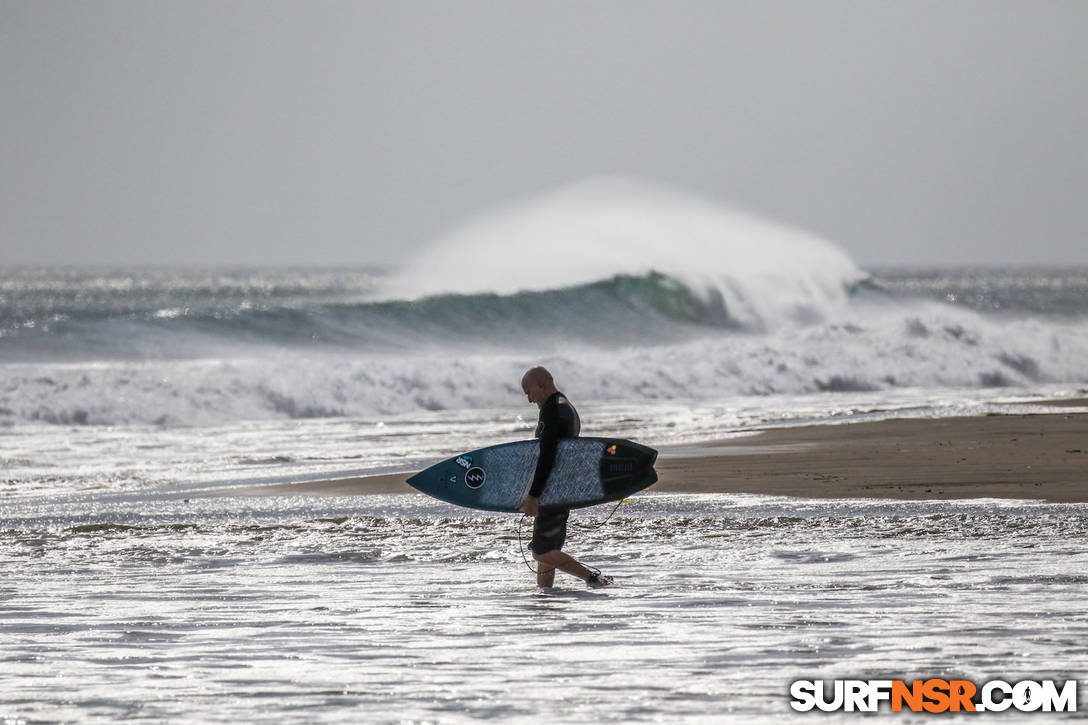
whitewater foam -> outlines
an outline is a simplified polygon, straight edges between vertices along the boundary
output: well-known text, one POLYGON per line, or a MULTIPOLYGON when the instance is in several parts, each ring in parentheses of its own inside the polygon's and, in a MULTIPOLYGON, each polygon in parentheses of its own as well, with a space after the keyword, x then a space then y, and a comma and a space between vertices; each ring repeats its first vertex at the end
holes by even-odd
POLYGON ((569 342, 560 348, 513 340, 505 349, 474 350, 474 344, 408 352, 375 354, 298 348, 228 359, 5 365, 0 390, 0 423, 202 425, 233 421, 340 417, 369 418, 420 411, 479 409, 516 405, 522 397, 515 383, 528 365, 541 362, 560 373, 567 391, 578 400, 613 401, 715 399, 828 392, 875 392, 898 389, 1008 389, 1029 392, 1046 385, 1084 383, 1088 353, 1088 322, 1081 320, 991 320, 972 311, 923 302, 906 305, 855 305, 829 322, 757 335, 722 331, 667 345, 594 346, 569 342))

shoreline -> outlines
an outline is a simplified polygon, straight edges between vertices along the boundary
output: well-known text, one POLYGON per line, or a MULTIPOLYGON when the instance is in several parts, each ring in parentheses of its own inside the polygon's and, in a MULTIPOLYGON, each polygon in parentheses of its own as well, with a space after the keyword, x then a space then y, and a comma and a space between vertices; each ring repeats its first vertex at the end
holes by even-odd
POLYGON ((701 455, 662 456, 657 463, 660 480, 654 491, 747 493, 818 498, 881 498, 916 500, 980 498, 1039 499, 1051 502, 1088 502, 1088 414, 1055 412, 1042 414, 1012 414, 930 419, 902 419, 762 431, 758 435, 714 443, 701 455))
MULTIPOLYGON (((659 478, 652 491, 679 493, 742 493, 815 498, 882 498, 912 500, 981 498, 1037 499, 1058 503, 1088 502, 1088 413, 1064 412, 1061 407, 1088 405, 1088 401, 1054 401, 1055 412, 916 419, 908 418, 760 430, 746 436, 702 443, 663 447, 656 465, 659 478)), ((405 483, 407 473, 234 488, 224 495, 350 495, 419 493, 405 483)))

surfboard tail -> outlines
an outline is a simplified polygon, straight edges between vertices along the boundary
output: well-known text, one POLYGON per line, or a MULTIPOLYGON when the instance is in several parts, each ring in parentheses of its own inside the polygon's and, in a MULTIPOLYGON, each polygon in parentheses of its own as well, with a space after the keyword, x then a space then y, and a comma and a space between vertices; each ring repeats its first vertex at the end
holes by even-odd
POLYGON ((658 475, 656 471, 655 466, 658 455, 658 450, 647 448, 649 455, 647 465, 647 472, 648 474, 646 487, 649 487, 658 481, 658 475))

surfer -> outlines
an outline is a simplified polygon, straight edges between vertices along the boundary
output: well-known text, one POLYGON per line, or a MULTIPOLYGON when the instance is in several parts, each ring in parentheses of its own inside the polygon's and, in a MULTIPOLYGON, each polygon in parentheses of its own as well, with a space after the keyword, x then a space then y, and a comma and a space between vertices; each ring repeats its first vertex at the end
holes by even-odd
POLYGON ((559 438, 577 437, 580 431, 580 421, 577 411, 567 398, 556 388, 552 375, 542 366, 530 368, 523 376, 521 384, 529 402, 536 404, 540 410, 535 436, 540 440, 540 451, 534 477, 528 493, 517 508, 535 519, 532 539, 529 547, 538 563, 537 586, 552 587, 556 568, 582 579, 591 586, 605 586, 613 583, 613 578, 591 570, 561 550, 565 541, 569 509, 550 509, 542 512, 539 508, 539 500, 555 462, 559 438))

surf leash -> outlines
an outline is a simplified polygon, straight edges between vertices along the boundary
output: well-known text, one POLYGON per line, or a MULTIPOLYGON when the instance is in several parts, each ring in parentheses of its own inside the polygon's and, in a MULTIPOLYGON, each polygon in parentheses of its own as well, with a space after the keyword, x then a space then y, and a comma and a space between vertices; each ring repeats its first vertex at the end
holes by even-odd
MULTIPOLYGON (((620 499, 610 513, 603 520, 596 524, 592 525, 580 525, 573 522, 568 522, 569 525, 582 530, 593 530, 601 528, 616 512, 622 503, 629 503, 629 499, 620 499)), ((525 551, 522 534, 522 526, 526 517, 525 515, 518 517, 517 532, 520 552, 524 562, 528 569, 535 574, 537 572, 528 561, 525 551)), ((595 567, 586 566, 586 569, 595 570, 595 567)), ((596 570, 598 574, 600 570, 596 570)))

